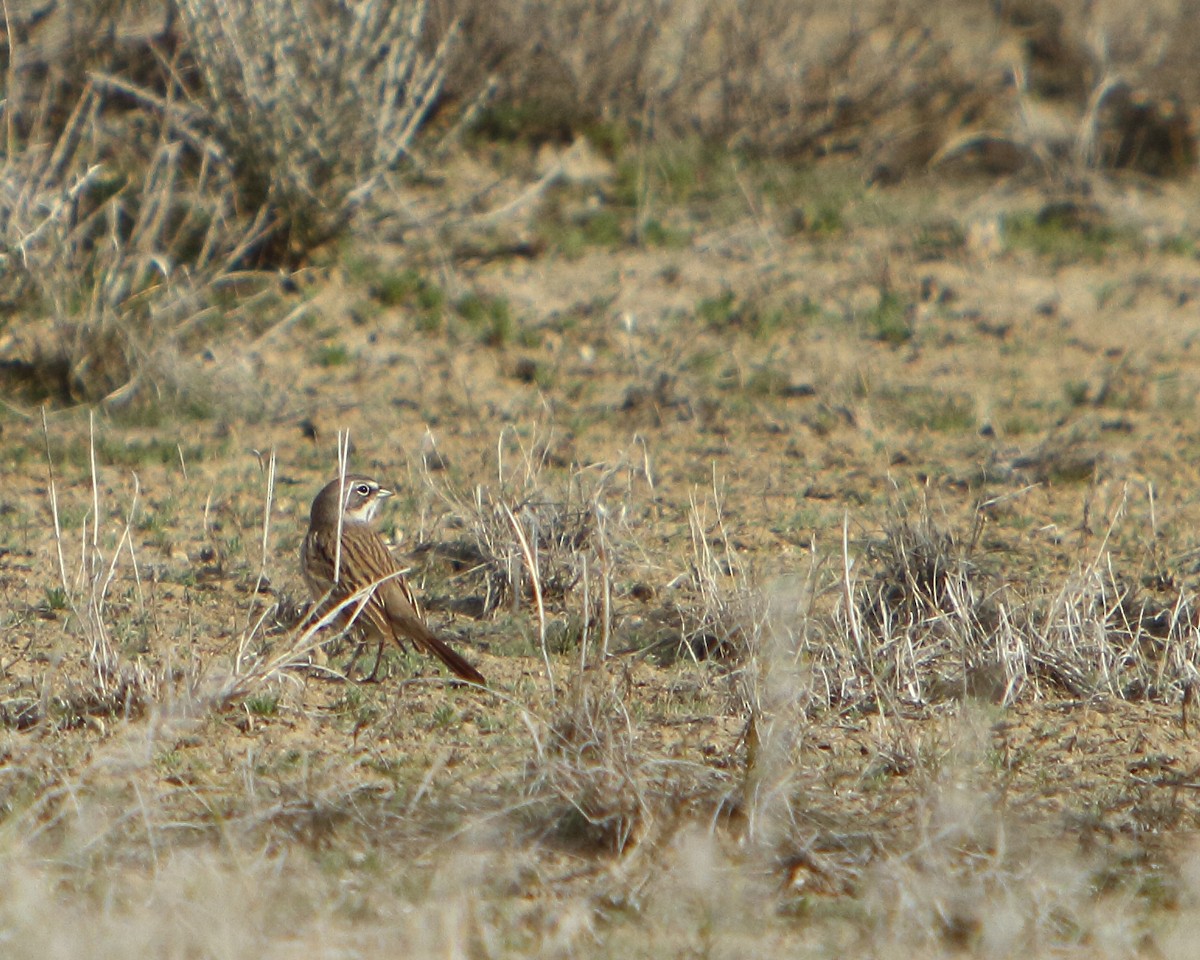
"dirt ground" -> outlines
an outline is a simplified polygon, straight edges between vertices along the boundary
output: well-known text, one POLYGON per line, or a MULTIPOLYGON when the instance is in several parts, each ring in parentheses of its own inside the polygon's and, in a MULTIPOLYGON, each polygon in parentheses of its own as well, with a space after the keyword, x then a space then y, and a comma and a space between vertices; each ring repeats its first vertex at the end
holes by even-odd
MULTIPOLYGON (((1200 280, 1194 188, 1122 181, 1000 186, 930 180, 883 189, 822 169, 776 192, 748 174, 740 192, 678 206, 654 197, 627 219, 661 223, 660 243, 600 242, 588 233, 615 176, 602 159, 530 194, 546 164, 576 164, 580 148, 557 155, 462 158, 400 195, 395 211, 279 288, 256 331, 215 331, 203 348, 153 358, 180 385, 153 411, 4 408, 0 503, 1 827, 14 886, 55 890, 66 916, 101 916, 93 935, 115 952, 122 923, 142 917, 135 945, 165 955, 218 955, 224 942, 265 955, 376 956, 390 943, 452 956, 670 955, 890 955, 905 948, 931 955, 1187 956, 1200 888, 1194 881, 1200 743, 1184 692, 1195 668, 1200 280), (818 666, 809 645, 847 643, 841 583, 871 584, 897 517, 921 515, 968 552, 982 592, 1027 600, 1062 647, 1061 664, 971 696, 954 656, 930 650, 908 691, 869 694, 870 682, 818 666), (304 593, 296 558, 312 495, 336 472, 338 431, 350 433, 351 465, 398 490, 382 526, 437 625, 490 679, 488 692, 448 686, 434 664, 394 652, 378 684, 337 679, 350 648, 292 657, 304 593), (1108 676, 1070 643, 1132 614, 1171 619, 1170 629, 1111 630, 1122 676, 1108 676), (511 216, 455 228, 438 212, 475 195, 511 216), (1071 627, 1073 585, 1091 577, 1106 585, 1096 619, 1071 627), (201 952, 188 954, 153 921, 173 903, 184 909, 201 952), (514 528, 536 531, 544 625, 514 528)), ((86 942, 18 923, 19 944, 86 942)))

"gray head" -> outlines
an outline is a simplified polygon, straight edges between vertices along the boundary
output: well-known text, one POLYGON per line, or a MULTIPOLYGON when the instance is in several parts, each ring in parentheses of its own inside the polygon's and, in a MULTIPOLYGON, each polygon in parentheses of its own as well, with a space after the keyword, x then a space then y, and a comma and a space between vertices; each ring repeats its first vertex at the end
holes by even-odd
POLYGON ((344 477, 344 486, 341 478, 335 478, 320 491, 312 503, 310 518, 310 524, 314 526, 327 524, 337 526, 339 510, 339 491, 343 494, 341 500, 344 525, 354 523, 369 523, 375 516, 383 500, 392 495, 392 491, 382 487, 377 481, 363 475, 349 474, 344 477))

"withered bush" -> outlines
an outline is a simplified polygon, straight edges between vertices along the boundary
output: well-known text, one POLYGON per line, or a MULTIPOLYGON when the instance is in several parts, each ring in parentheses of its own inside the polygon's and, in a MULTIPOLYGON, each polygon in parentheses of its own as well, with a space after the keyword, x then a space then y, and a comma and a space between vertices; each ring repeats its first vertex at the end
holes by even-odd
POLYGON ((453 23, 426 50, 426 3, 422 0, 391 3, 375 0, 350 5, 288 0, 181 0, 178 4, 189 55, 194 58, 200 79, 194 95, 213 137, 229 158, 244 205, 269 207, 288 250, 301 253, 341 232, 354 210, 372 196, 386 173, 411 150, 415 138, 443 83, 447 54, 456 31, 453 23))

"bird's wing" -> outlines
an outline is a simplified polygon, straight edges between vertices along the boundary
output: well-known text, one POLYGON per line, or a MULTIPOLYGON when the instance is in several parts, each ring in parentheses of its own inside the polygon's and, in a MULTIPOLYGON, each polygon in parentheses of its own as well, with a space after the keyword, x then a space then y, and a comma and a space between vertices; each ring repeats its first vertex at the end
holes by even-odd
MULTIPOLYGON (((420 651, 436 656, 457 676, 469 682, 486 685, 484 677, 472 665, 440 639, 425 623, 416 600, 400 572, 399 566, 381 538, 377 536, 355 538, 351 546, 344 546, 344 550, 353 549, 356 567, 364 582, 372 582, 376 585, 370 598, 363 606, 359 618, 366 621, 384 637, 391 637, 399 643, 407 639, 420 651)), ((345 588, 344 579, 333 595, 336 600, 344 600, 354 592, 345 588)), ((342 565, 348 560, 343 554, 342 565)))

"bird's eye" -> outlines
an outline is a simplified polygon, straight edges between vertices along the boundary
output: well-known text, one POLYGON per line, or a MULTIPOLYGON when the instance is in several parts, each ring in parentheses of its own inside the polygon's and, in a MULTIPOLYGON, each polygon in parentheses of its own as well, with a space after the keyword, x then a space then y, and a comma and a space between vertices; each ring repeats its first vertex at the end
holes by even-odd
POLYGON ((361 482, 355 489, 356 493, 361 496, 366 497, 371 493, 369 485, 361 482))

